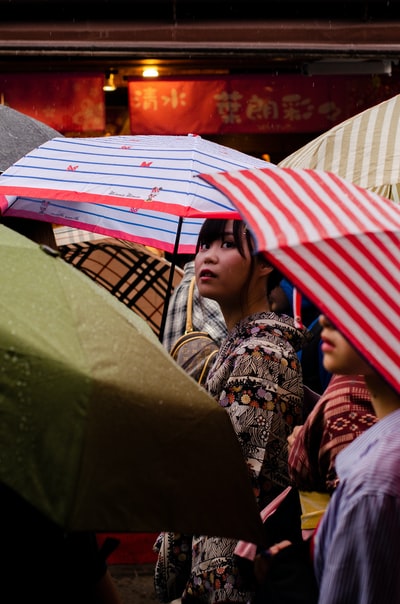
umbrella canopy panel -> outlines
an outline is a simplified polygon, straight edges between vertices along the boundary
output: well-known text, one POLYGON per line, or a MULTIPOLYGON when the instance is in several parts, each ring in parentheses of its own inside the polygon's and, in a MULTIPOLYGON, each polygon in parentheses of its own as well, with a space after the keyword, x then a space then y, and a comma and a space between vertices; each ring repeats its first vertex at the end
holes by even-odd
MULTIPOLYGON (((129 308, 133 310, 147 322, 157 336, 159 335, 165 300, 170 296, 168 285, 171 267, 171 263, 160 256, 153 253, 144 246, 126 243, 112 239, 67 244, 58 247, 62 258, 73 265, 109 291, 129 308)), ((178 267, 174 267, 173 276, 173 287, 175 288, 183 277, 183 271, 178 267)))
POLYGON ((92 530, 98 532, 153 532, 168 530, 235 537, 258 542, 262 541, 262 525, 241 449, 226 411, 176 364, 144 321, 103 288, 50 251, 0 225, 0 359, 0 480, 56 522, 70 530, 92 530))
POLYGON ((257 250, 264 253, 314 304, 321 309, 364 357, 396 390, 400 391, 400 206, 371 192, 356 186, 334 174, 315 170, 280 168, 272 170, 267 168, 201 176, 212 183, 234 203, 255 237, 257 250))
POLYGON ((272 165, 262 160, 196 136, 135 136, 124 135, 96 138, 55 138, 29 153, 0 176, 0 208, 3 215, 31 218, 93 231, 107 236, 147 245, 170 252, 194 253, 201 222, 206 217, 232 217, 236 212, 229 200, 213 187, 195 176, 202 172, 216 172, 250 167, 272 165), (179 236, 179 249, 175 249, 179 222, 178 217, 183 219, 182 231, 179 236))
POLYGON ((0 172, 3 172, 23 156, 38 146, 55 137, 63 136, 55 130, 44 123, 11 108, 5 105, 0 105, 0 138, 1 142, 0 151, 0 172))
POLYGON ((400 94, 392 98, 362 112, 339 124, 321 135, 280 162, 279 167, 296 168, 309 168, 332 172, 362 187, 373 191, 384 197, 400 202, 400 94))

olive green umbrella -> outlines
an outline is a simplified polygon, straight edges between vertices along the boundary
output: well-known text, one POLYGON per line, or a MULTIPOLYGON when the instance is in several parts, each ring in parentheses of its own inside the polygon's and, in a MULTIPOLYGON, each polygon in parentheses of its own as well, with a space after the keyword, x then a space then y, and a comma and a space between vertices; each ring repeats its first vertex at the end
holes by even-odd
POLYGON ((171 359, 145 321, 84 274, 58 257, 50 248, 44 248, 4 226, 0 226, 0 479, 53 520, 69 530, 93 530, 97 532, 153 532, 167 530, 235 537, 257 542, 261 540, 261 522, 240 448, 226 412, 171 359))

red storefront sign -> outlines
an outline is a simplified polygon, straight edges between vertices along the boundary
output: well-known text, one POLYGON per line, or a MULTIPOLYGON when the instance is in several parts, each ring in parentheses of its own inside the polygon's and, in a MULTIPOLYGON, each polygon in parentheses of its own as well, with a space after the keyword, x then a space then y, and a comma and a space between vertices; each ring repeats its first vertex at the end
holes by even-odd
POLYGON ((186 134, 191 132, 199 134, 270 133, 316 132, 323 131, 363 110, 400 92, 400 85, 390 81, 390 76, 326 76, 280 75, 276 76, 260 75, 236 77, 232 76, 188 78, 166 78, 148 81, 133 79, 128 82, 129 107, 132 134, 186 134))
POLYGON ((105 103, 103 87, 104 79, 104 74, 92 73, 20 73, 6 74, 2 73, 0 77, 0 87, 1 103, 43 122, 61 133, 72 132, 105 131, 105 103))

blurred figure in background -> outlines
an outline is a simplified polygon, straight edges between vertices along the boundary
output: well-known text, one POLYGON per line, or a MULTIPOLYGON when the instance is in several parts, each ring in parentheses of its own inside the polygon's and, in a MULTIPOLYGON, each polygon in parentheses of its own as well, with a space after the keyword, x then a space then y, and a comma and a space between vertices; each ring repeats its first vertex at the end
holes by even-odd
POLYGON ((15 231, 37 243, 47 245, 57 251, 57 245, 53 229, 52 224, 47 222, 16 217, 1 216, 0 221, 5 226, 15 231))
POLYGON ((7 486, 0 483, 1 536, 0 561, 9 594, 8 599, 13 602, 39 602, 43 604, 122 604, 121 598, 108 569, 106 559, 116 545, 112 542, 105 542, 103 548, 98 547, 95 533, 91 531, 66 531, 46 517, 30 504, 7 486))
POLYGON ((288 438, 289 450, 289 474, 299 489, 303 512, 302 527, 304 531, 314 531, 329 501, 330 497, 337 485, 337 476, 335 466, 335 460, 338 453, 377 421, 376 415, 371 402, 371 396, 366 386, 364 377, 360 375, 338 375, 333 375, 327 388, 308 416, 303 426, 297 426, 288 438))
MULTIPOLYGON (((320 335, 321 327, 318 320, 320 313, 319 309, 304 297, 302 297, 301 310, 301 314, 303 323, 311 333, 312 337, 302 350, 298 352, 302 367, 304 385, 318 394, 322 394, 328 385, 332 374, 323 367, 320 335)), ((286 314, 293 317, 293 285, 285 278, 281 280, 278 286, 271 291, 269 298, 272 310, 278 314, 286 314)), ((304 414, 304 420, 311 409, 305 407, 304 414)))

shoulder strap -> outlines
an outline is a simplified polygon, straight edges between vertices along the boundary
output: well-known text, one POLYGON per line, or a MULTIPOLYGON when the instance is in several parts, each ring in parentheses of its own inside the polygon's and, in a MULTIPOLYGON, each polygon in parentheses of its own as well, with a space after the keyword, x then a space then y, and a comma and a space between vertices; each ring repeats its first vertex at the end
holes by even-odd
POLYGON ((188 293, 187 304, 186 322, 185 333, 189 333, 189 332, 193 331, 192 316, 193 295, 194 291, 195 283, 195 276, 193 276, 191 280, 188 293))

